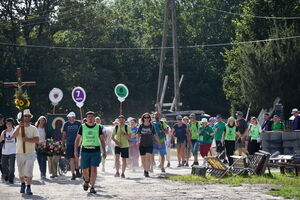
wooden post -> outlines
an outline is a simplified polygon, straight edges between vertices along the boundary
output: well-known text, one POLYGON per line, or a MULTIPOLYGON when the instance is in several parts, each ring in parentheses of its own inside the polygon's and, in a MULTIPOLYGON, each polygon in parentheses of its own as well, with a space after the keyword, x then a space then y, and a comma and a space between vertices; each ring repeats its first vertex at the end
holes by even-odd
MULTIPOLYGON (((17 87, 20 93, 23 93, 22 88, 24 86, 35 86, 36 84, 36 82, 34 81, 26 82, 22 82, 22 77, 21 68, 17 68, 17 82, 4 82, 4 86, 7 87, 17 87)), ((25 126, 21 127, 21 136, 24 137, 25 137, 25 126)), ((18 111, 22 113, 21 121, 24 123, 24 117, 23 110, 21 109, 18 111)), ((26 153, 25 142, 22 143, 23 148, 23 152, 26 153)))
POLYGON ((165 94, 167 86, 168 80, 168 75, 166 75, 164 81, 162 92, 160 100, 160 104, 162 107, 163 103, 165 94))
POLYGON ((173 48, 173 57, 174 75, 174 88, 175 106, 175 111, 177 111, 181 108, 179 108, 180 96, 179 80, 179 76, 178 57, 178 51, 177 36, 177 32, 176 13, 176 8, 175 1, 177 0, 171 0, 171 10, 172 26, 172 30, 173 48))
POLYGON ((164 16, 163 30, 162 45, 163 48, 161 50, 160 60, 159 69, 158 86, 157 91, 156 106, 156 110, 159 112, 163 111, 161 110, 162 104, 160 104, 161 95, 162 91, 162 87, 163 71, 164 64, 166 52, 166 49, 163 47, 166 47, 167 41, 167 31, 168 19, 170 10, 170 0, 166 0, 166 4, 164 16))
MULTIPOLYGON (((175 103, 175 98, 173 98, 172 104, 170 109, 171 113, 174 109, 175 103)), ((180 89, 184 76, 184 75, 182 75, 180 79, 179 86, 180 89)), ((179 103, 180 103, 180 102, 179 101, 179 103)))

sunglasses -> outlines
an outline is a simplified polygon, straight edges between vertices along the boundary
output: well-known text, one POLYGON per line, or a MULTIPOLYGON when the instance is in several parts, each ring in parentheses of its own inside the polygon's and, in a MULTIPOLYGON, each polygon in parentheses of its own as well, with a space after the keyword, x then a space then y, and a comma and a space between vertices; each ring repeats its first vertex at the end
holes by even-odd
POLYGON ((24 117, 29 117, 30 119, 31 115, 24 115, 24 117))
POLYGON ((150 119, 150 116, 146 117, 142 117, 145 119, 150 119))

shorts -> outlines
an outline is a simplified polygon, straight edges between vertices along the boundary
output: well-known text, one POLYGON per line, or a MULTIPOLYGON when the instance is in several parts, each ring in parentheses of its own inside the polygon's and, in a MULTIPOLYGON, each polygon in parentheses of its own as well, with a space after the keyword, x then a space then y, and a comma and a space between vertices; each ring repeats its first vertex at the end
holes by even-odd
POLYGON ((101 156, 101 152, 99 151, 95 152, 81 152, 80 166, 83 170, 84 169, 88 168, 92 166, 94 167, 98 167, 100 163, 102 158, 101 156))
POLYGON ((115 149, 115 155, 117 155, 117 154, 121 155, 122 158, 129 158, 129 148, 128 147, 126 148, 121 148, 116 146, 115 149))
POLYGON ((34 152, 35 153, 25 154, 16 154, 17 164, 20 178, 21 177, 33 177, 33 170, 34 164, 36 157, 36 153, 34 152))
POLYGON ((194 156, 197 155, 198 155, 199 144, 198 140, 191 140, 192 146, 192 152, 194 156))
POLYGON ((66 153, 67 158, 75 158, 74 153, 74 144, 67 144, 66 153))
POLYGON ((206 144, 200 145, 199 149, 200 151, 200 153, 203 158, 207 156, 209 151, 210 151, 211 145, 213 143, 210 143, 206 144))
POLYGON ((177 140, 176 147, 179 147, 183 145, 186 146, 187 145, 187 141, 185 140, 177 140))
POLYGON ((161 155, 167 155, 166 146, 165 142, 162 142, 161 144, 161 148, 159 148, 158 144, 154 144, 153 147, 154 151, 159 153, 161 155))
POLYGON ((147 153, 150 154, 154 153, 153 152, 153 147, 145 147, 141 146, 139 147, 140 153, 140 155, 143 156, 147 153))
POLYGON ((222 153, 224 150, 224 146, 222 142, 220 141, 215 141, 216 143, 216 152, 218 153, 222 153))

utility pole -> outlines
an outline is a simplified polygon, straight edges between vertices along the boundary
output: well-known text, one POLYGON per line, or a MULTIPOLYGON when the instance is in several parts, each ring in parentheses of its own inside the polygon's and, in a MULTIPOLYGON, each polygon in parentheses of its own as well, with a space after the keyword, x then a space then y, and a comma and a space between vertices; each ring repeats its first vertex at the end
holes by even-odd
POLYGON ((169 17, 171 17, 172 27, 172 37, 173 57, 172 61, 173 59, 174 80, 174 97, 175 101, 174 106, 174 110, 177 111, 179 110, 180 95, 179 80, 178 54, 177 34, 176 11, 176 6, 175 4, 176 0, 166 0, 166 4, 164 16, 163 33, 162 44, 162 48, 161 52, 159 69, 158 86, 157 91, 156 106, 156 110, 159 112, 163 111, 162 110, 162 105, 161 101, 163 80, 163 70, 166 53, 167 38, 168 22, 169 17))
POLYGON ((178 53, 177 34, 177 26, 176 19, 177 21, 176 12, 176 8, 175 1, 177 0, 171 0, 171 8, 172 26, 172 30, 173 48, 173 58, 174 76, 174 87, 175 107, 175 111, 178 111, 179 109, 180 95, 179 80, 179 76, 178 57, 178 53))

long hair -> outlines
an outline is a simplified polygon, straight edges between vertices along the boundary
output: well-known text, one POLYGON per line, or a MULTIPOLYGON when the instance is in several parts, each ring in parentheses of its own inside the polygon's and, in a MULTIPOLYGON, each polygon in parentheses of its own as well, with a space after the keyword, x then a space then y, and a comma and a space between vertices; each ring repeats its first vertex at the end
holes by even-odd
POLYGON ((142 114, 141 118, 142 122, 143 124, 144 122, 144 116, 149 115, 150 119, 149 122, 151 122, 151 114, 146 112, 147 113, 142 114))
POLYGON ((44 127, 46 134, 47 132, 47 120, 45 116, 40 116, 37 121, 36 120, 35 126, 38 128, 40 124, 40 120, 43 119, 45 120, 45 123, 43 129, 44 127))

